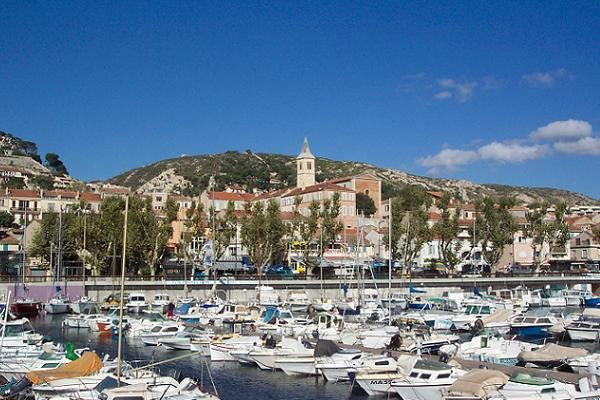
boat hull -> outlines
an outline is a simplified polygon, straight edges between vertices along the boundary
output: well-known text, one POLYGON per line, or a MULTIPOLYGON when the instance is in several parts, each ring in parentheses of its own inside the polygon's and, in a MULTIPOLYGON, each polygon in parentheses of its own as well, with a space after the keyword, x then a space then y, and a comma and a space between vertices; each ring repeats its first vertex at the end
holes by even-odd
POLYGON ((288 376, 316 376, 318 372, 315 367, 315 362, 314 357, 307 357, 305 358, 296 358, 298 359, 290 358, 276 359, 275 368, 280 369, 288 376))
POLYGON ((69 305, 67 304, 47 304, 46 303, 45 308, 46 313, 51 314, 64 314, 68 312, 69 310, 69 305))
POLYGON ((39 312, 42 305, 38 302, 26 302, 20 303, 19 302, 11 304, 11 311, 17 318, 24 317, 30 317, 39 315, 39 312))
POLYGON ((449 387, 451 385, 448 384, 414 385, 416 384, 409 382, 405 384, 394 383, 392 386, 394 391, 400 396, 402 400, 420 400, 424 399, 431 400, 442 400, 442 394, 444 389, 449 387))
POLYGON ((571 328, 567 327, 566 330, 569 337, 571 341, 597 341, 600 337, 600 330, 595 329, 591 329, 571 328))

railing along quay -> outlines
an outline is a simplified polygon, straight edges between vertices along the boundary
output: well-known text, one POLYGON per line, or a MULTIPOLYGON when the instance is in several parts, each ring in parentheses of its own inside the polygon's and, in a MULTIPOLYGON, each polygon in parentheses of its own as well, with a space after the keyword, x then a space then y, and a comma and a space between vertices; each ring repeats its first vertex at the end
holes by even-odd
MULTIPOLYGON (((600 285, 600 274, 533 274, 514 276, 492 276, 463 276, 430 278, 422 277, 404 278, 396 277, 392 278, 392 287, 397 288, 406 288, 410 282, 414 287, 484 287, 491 286, 497 288, 524 286, 531 288, 538 288, 554 284, 566 284, 571 285, 585 283, 600 285)), ((171 278, 165 279, 161 276, 134 275, 126 277, 125 284, 129 288, 146 289, 168 287, 173 289, 182 288, 186 285, 192 289, 197 288, 202 289, 216 285, 219 289, 252 289, 259 284, 258 277, 247 275, 218 277, 215 282, 214 278, 194 279, 171 278)), ((330 289, 339 288, 343 283, 356 288, 357 279, 331 277, 327 277, 321 280, 317 277, 307 276, 299 277, 295 276, 291 279, 265 277, 261 279, 263 285, 268 285, 277 288, 326 288, 330 289)), ((119 284, 119 279, 108 276, 97 277, 93 276, 85 276, 85 285, 89 290, 106 289, 119 284)), ((363 280, 366 287, 387 287, 388 283, 387 276, 376 275, 374 280, 370 276, 363 280)), ((50 284, 54 282, 52 277, 25 276, 25 284, 50 284)), ((22 277, 7 276, 0 276, 0 283, 9 284, 18 284, 22 281, 22 277)), ((84 284, 81 276, 73 276, 66 279, 69 285, 78 285, 84 284)))

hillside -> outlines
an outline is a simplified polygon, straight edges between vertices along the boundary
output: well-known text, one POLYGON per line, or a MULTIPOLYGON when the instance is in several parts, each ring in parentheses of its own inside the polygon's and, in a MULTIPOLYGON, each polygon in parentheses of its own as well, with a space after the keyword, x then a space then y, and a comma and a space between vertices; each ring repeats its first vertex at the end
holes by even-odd
POLYGON ((38 149, 36 143, 28 141, 6 132, 0 130, 0 183, 5 186, 15 188, 22 188, 26 187, 40 189, 66 188, 78 182, 69 176, 66 168, 57 154, 53 153, 46 154, 46 163, 42 165, 42 159, 38 153, 38 149))
MULTIPOLYGON (((247 191, 260 190, 272 190, 295 185, 295 158, 287 155, 229 151, 221 154, 190 156, 164 160, 125 172, 108 180, 113 184, 126 186, 134 190, 151 191, 177 192, 187 195, 197 195, 207 187, 211 174, 216 173, 216 190, 221 190, 230 185, 243 186, 247 191)), ((382 178, 383 197, 387 198, 405 185, 418 185, 430 190, 444 190, 469 201, 485 196, 515 196, 520 202, 527 203, 542 199, 554 201, 563 200, 570 204, 599 204, 598 200, 585 195, 560 189, 523 187, 491 184, 477 184, 464 180, 439 179, 413 175, 397 170, 378 167, 370 164, 348 161, 337 161, 318 157, 316 163, 318 181, 366 172, 370 172, 382 178)))

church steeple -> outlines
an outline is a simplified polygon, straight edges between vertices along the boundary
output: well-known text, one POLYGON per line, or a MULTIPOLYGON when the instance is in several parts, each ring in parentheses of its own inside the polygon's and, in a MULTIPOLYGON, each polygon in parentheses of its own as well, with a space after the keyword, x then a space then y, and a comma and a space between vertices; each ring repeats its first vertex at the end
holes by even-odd
POLYGON ((315 156, 311 153, 307 138, 305 137, 302 149, 300 153, 296 158, 297 168, 297 187, 304 188, 315 184, 315 156))

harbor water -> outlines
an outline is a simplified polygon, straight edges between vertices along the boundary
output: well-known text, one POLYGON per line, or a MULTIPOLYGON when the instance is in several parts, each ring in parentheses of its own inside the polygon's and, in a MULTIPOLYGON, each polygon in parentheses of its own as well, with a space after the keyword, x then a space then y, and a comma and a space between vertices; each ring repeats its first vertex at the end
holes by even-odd
MULTIPOLYGON (((207 368, 208 364, 221 400, 283 399, 287 400, 330 399, 368 399, 357 387, 353 391, 349 383, 335 383, 325 382, 321 378, 317 383, 314 378, 298 377, 290 377, 279 371, 263 371, 255 367, 243 366, 236 362, 211 362, 209 358, 196 356, 186 359, 178 360, 159 367, 162 374, 168 375, 180 372, 181 378, 190 377, 203 382, 205 387, 211 388, 207 368)), ((87 347, 96 351, 102 357, 105 353, 115 358, 117 354, 117 338, 110 335, 103 335, 84 329, 65 328, 61 326, 64 315, 57 315, 42 314, 30 321, 36 330, 58 343, 72 342, 77 349, 87 347)), ((128 361, 140 360, 145 364, 150 362, 170 359, 183 354, 174 350, 168 350, 162 347, 147 346, 136 338, 126 338, 123 343, 124 359, 128 361)))

